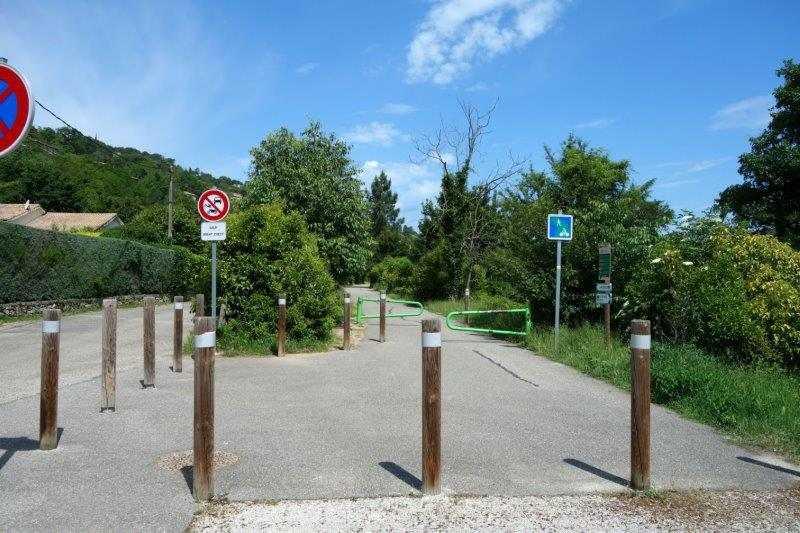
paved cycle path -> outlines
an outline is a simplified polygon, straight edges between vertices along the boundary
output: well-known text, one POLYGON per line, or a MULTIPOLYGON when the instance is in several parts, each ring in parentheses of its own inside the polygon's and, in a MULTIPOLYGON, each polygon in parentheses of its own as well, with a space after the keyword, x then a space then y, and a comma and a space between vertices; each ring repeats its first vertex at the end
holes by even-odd
MULTIPOLYGON (((216 494, 235 500, 307 498, 345 498, 418 493, 420 470, 421 367, 419 318, 388 319, 387 342, 378 344, 376 319, 368 325, 364 339, 354 350, 276 358, 216 358, 216 448, 230 464, 216 470, 216 494)), ((117 413, 97 413, 99 382, 96 378, 67 385, 60 390, 59 426, 64 428, 57 451, 37 451, 38 396, 25 397, 0 405, 0 523, 11 529, 183 529, 195 510, 187 481, 189 471, 161 467, 163 458, 192 449, 192 364, 187 360, 182 375, 163 370, 170 353, 160 353, 156 390, 137 387, 141 369, 123 370, 118 376, 117 413)), ((504 341, 461 332, 443 332, 443 489, 454 494, 527 495, 623 491, 629 474, 629 394, 504 341)), ((736 447, 710 428, 684 420, 670 411, 653 406, 653 483, 658 489, 726 488, 775 490, 798 484, 800 468, 766 455, 736 447)), ((353 297, 375 293, 358 287, 352 289, 353 297)))

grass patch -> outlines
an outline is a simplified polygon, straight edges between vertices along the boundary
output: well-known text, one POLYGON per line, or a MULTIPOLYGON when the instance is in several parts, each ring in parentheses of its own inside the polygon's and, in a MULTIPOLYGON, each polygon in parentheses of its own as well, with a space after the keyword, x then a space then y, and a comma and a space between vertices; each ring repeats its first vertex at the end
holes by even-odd
MULTIPOLYGON (((651 389, 653 402, 664 405, 686 417, 719 429, 743 443, 784 453, 795 459, 800 458, 800 377, 777 368, 737 366, 722 361, 691 345, 674 345, 654 342, 651 365, 651 389)), ((630 390, 630 349, 616 339, 610 349, 606 348, 602 328, 587 326, 573 329, 561 328, 559 353, 555 354, 552 331, 535 331, 525 341, 531 350, 627 390, 630 390)))
MULTIPOLYGON (((508 314, 501 314, 469 315, 469 325, 475 327, 514 331, 525 331, 525 317, 522 313, 508 314)), ((469 310, 483 310, 514 309, 525 308, 526 305, 504 297, 487 295, 482 293, 471 296, 469 310)), ((428 301, 424 303, 424 307, 427 311, 444 316, 454 311, 466 311, 465 302, 461 299, 449 299, 428 301)), ((455 319, 461 324, 465 324, 464 316, 455 319)))
MULTIPOLYGON (((277 354, 277 335, 267 335, 259 339, 255 339, 237 332, 232 331, 222 326, 219 331, 217 345, 225 357, 250 356, 265 356, 277 354)), ((287 338, 286 347, 286 354, 324 352, 329 351, 339 344, 339 339, 334 335, 330 335, 327 339, 298 341, 287 338)))

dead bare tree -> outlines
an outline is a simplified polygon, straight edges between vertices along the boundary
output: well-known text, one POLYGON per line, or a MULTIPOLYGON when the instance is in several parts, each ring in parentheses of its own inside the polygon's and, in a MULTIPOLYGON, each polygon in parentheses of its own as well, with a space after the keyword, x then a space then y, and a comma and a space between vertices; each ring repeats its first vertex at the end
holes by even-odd
MULTIPOLYGON (((509 151, 506 163, 497 162, 493 170, 484 176, 477 179, 470 188, 468 184, 475 171, 476 158, 480 155, 481 144, 486 135, 490 133, 489 126, 498 102, 496 101, 483 112, 468 102, 458 101, 465 124, 460 127, 441 121, 441 125, 433 134, 423 135, 414 141, 416 150, 423 160, 432 160, 440 164, 444 176, 456 175, 464 179, 467 187, 466 203, 461 208, 463 223, 463 233, 460 237, 459 254, 463 259, 463 268, 466 272, 463 290, 469 289, 472 282, 473 270, 488 240, 488 236, 496 232, 498 219, 490 205, 499 191, 503 189, 508 180, 522 171, 526 163, 524 159, 517 158, 509 151)), ((449 209, 446 195, 440 208, 449 209)))

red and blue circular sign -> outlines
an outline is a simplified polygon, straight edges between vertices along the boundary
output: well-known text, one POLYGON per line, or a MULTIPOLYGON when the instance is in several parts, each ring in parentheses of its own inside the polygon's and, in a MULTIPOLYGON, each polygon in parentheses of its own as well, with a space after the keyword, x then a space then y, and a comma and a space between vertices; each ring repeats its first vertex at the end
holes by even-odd
POLYGON ((219 222, 227 216, 230 208, 230 202, 226 193, 218 189, 210 189, 202 193, 198 200, 198 212, 203 219, 209 222, 219 222))
POLYGON ((27 133, 33 121, 35 101, 26 80, 18 71, 6 64, 0 62, 0 156, 6 155, 16 148, 21 142, 27 133))

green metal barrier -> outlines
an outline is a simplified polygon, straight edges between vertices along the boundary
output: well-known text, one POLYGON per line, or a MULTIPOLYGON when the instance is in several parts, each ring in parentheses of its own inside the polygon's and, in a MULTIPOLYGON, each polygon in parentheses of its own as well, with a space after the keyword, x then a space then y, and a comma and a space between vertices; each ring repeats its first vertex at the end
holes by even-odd
POLYGON ((531 330, 531 320, 529 308, 521 308, 519 309, 469 311, 454 311, 449 313, 446 318, 446 326, 452 330, 493 334, 506 335, 527 336, 531 330), (454 317, 465 315, 498 314, 501 313, 524 314, 525 318, 525 331, 515 331, 472 327, 459 325, 454 321, 454 317))
MULTIPOLYGON (((390 303, 402 304, 407 306, 416 307, 414 311, 391 313, 386 314, 386 318, 399 318, 419 316, 423 314, 424 309, 421 303, 416 301, 389 299, 385 302, 390 303)), ((364 319, 379 318, 380 314, 370 315, 364 314, 364 302, 371 302, 380 303, 380 299, 358 297, 356 304, 356 322, 362 324, 364 319)))

